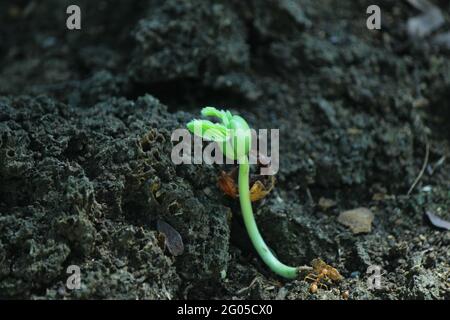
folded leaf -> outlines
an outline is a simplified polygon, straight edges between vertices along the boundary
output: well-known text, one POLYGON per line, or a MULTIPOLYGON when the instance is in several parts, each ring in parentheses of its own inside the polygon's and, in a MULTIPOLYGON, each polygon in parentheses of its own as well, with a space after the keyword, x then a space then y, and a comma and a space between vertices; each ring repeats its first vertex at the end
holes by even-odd
POLYGON ((229 131, 226 127, 220 124, 214 123, 208 120, 192 120, 187 124, 187 128, 195 135, 200 137, 208 141, 224 142, 230 138, 229 131))
POLYGON ((208 107, 204 107, 201 111, 201 114, 204 116, 211 117, 215 117, 219 118, 226 127, 228 127, 230 123, 232 116, 230 112, 229 111, 219 110, 217 108, 206 106, 208 107))

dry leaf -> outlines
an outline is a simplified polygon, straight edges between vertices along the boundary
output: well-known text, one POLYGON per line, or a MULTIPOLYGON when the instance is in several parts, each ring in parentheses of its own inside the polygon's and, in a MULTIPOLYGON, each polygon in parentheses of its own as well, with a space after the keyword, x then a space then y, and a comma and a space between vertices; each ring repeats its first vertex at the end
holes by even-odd
POLYGON ((438 228, 444 229, 446 230, 450 230, 450 222, 441 218, 430 211, 426 211, 425 213, 432 225, 438 228))

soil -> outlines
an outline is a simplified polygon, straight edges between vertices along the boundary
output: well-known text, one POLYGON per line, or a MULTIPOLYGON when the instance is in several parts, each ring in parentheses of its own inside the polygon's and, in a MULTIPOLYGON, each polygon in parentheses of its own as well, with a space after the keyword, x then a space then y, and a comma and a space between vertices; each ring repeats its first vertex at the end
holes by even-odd
MULTIPOLYGON (((419 12, 405 1, 378 1, 382 11, 382 30, 367 30, 367 1, 261 0, 238 1, 166 0, 95 1, 69 0, 23 1, 0 1, 0 297, 25 299, 119 298, 128 299, 345 299, 400 299, 450 299, 450 231, 434 228, 424 216, 427 210, 443 219, 450 220, 450 56, 447 50, 433 46, 427 39, 411 40, 406 33, 405 23, 419 12), (205 104, 228 109, 243 116, 255 128, 275 128, 280 130, 280 168, 274 190, 263 201, 254 204, 255 217, 268 244, 284 263, 303 266, 318 257, 339 270, 344 279, 310 294, 310 282, 301 278, 290 282, 271 273, 253 250, 244 229, 238 204, 220 191, 216 184, 221 171, 230 167, 206 165, 174 165, 171 160, 171 132, 197 116, 205 104), (369 208, 375 217, 369 233, 355 234, 338 222, 339 213, 361 207, 369 208), (181 235, 185 252, 174 257, 166 247, 157 228, 157 220, 166 222, 181 235), (82 31, 66 29, 66 7, 74 3, 82 8, 82 31), (66 288, 67 268, 73 264, 81 268, 81 289, 73 290, 66 288), (369 266, 381 266, 381 289, 371 289, 367 283, 369 266), (424 163, 427 145, 430 149, 425 172, 407 196, 424 163)), ((437 1, 446 18, 444 28, 450 28, 449 1, 437 1)))

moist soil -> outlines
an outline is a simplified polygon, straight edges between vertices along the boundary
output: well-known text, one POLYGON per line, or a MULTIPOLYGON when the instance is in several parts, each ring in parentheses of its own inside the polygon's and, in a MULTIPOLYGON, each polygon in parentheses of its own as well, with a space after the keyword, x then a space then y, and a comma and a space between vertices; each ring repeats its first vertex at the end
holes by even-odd
MULTIPOLYGON (((167 0, 91 1, 48 0, 44 1, 0 1, 0 297, 22 299, 347 299, 449 299, 450 232, 433 226, 425 217, 426 211, 450 221, 450 52, 432 45, 427 39, 413 40, 406 35, 406 21, 420 13, 405 1, 378 1, 382 14, 382 30, 367 30, 367 1, 261 0, 238 1, 167 0), (305 265, 317 257, 339 270, 344 279, 310 294, 311 281, 281 279, 268 270, 253 250, 243 226, 238 203, 218 189, 217 181, 222 170, 230 170, 232 166, 206 165, 175 165, 171 160, 171 133, 197 116, 204 105, 218 106, 242 115, 253 128, 280 129, 280 165, 273 191, 263 200, 253 204, 256 219, 266 241, 280 260, 291 265, 305 265), (338 222, 339 213, 361 207, 367 208, 375 215, 370 232, 356 234, 338 222), (185 251, 175 256, 158 229, 158 221, 164 221, 180 234, 185 251), (72 3, 82 7, 82 29, 70 31, 66 28, 66 7, 72 3), (76 291, 67 288, 68 266, 80 266, 81 287, 76 291), (381 288, 368 287, 370 266, 381 267, 381 288), (424 172, 414 184, 427 157, 424 172)), ((449 1, 437 1, 445 16, 444 28, 450 29, 449 1)))

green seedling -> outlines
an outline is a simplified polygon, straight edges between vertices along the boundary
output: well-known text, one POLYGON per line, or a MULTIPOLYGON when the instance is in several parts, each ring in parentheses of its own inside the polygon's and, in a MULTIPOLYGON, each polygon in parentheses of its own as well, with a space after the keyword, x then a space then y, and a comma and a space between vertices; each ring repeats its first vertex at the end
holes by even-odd
POLYGON ((187 128, 195 135, 200 137, 205 140, 217 142, 223 154, 227 157, 238 162, 239 166, 239 171, 238 184, 240 205, 245 226, 253 245, 260 256, 273 272, 283 277, 291 279, 297 278, 300 271, 312 269, 309 267, 292 267, 284 264, 275 257, 264 241, 258 229, 254 216, 251 203, 249 185, 249 173, 250 169, 249 158, 252 137, 250 128, 246 121, 241 117, 237 115, 233 115, 228 111, 219 110, 212 107, 206 107, 202 109, 201 114, 206 117, 214 117, 219 119, 221 123, 214 123, 208 120, 192 120, 187 124, 187 128))

